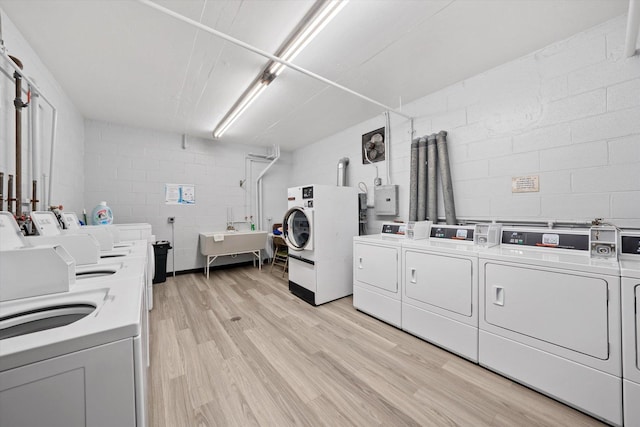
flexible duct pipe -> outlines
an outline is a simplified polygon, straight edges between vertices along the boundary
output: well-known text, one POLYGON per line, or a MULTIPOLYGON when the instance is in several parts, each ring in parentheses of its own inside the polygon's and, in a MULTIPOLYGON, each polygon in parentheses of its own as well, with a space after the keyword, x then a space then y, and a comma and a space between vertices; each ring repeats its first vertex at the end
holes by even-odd
POLYGON ((417 221, 418 213, 418 139, 414 139, 411 144, 410 173, 410 183, 409 206, 409 221, 417 221))
POLYGON ((438 162, 443 191, 446 224, 456 224, 457 222, 455 210, 453 189, 450 168, 448 152, 446 141, 447 131, 441 131, 436 135, 437 145, 438 162))
POLYGON ((346 169, 349 164, 349 158, 347 157, 343 157, 338 161, 337 170, 337 186, 346 186, 346 169))
POLYGON ((430 134, 427 139, 427 178, 428 182, 427 191, 427 219, 434 223, 438 223, 437 212, 438 207, 437 202, 437 151, 436 134, 430 134))
POLYGON ((427 183, 426 181, 427 177, 426 172, 427 151, 426 153, 427 145, 427 138, 421 137, 418 142, 418 193, 417 216, 417 221, 422 221, 426 219, 426 199, 427 183))

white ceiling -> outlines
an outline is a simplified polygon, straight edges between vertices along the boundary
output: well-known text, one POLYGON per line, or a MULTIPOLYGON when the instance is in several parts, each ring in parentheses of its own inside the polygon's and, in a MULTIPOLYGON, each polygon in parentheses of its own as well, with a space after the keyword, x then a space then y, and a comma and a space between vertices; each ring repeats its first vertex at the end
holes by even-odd
MULTIPOLYGON (((211 138, 213 128, 266 63, 266 59, 185 24, 132 0, 0 0, 1 6, 49 68, 86 118, 211 138)), ((628 0, 353 0, 295 60, 296 64, 386 104, 397 107, 627 12, 628 0)), ((226 141, 260 145, 280 144, 283 149, 295 149, 381 113, 381 108, 289 69, 279 76, 222 138, 226 141)), ((155 0, 159 4, 271 53, 275 51, 311 6, 314 0, 155 0)))

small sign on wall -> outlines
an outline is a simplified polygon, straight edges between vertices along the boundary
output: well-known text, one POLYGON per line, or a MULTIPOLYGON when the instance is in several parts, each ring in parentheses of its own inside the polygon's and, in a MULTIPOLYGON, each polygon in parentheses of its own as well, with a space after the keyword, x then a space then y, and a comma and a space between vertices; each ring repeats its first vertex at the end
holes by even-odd
POLYGON ((165 204, 190 205, 195 203, 195 185, 175 184, 165 184, 165 204))
POLYGON ((539 192, 539 178, 538 174, 533 176, 512 177, 512 193, 518 193, 539 192))

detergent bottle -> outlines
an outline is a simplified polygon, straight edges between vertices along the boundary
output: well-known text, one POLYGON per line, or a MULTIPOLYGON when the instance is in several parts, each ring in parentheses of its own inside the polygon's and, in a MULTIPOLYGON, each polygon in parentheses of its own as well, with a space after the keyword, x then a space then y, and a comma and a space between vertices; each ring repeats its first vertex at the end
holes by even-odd
POLYGON ((95 225, 107 225, 112 224, 113 220, 113 214, 111 208, 107 206, 106 201, 102 201, 93 209, 91 217, 92 223, 95 225))

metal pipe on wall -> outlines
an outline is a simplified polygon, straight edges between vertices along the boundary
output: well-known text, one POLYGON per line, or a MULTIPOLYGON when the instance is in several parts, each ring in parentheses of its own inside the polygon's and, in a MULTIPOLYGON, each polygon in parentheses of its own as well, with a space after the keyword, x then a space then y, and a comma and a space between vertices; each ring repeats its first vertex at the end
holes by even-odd
POLYGON ((49 181, 47 199, 47 203, 46 207, 52 206, 52 202, 53 176, 53 171, 55 148, 57 129, 57 118, 58 116, 57 109, 53 108, 52 123, 51 141, 50 148, 50 156, 49 175, 48 177, 49 181))
POLYGON ((340 159, 339 159, 337 167, 337 186, 345 186, 347 185, 346 174, 346 169, 349 164, 349 159, 348 157, 344 157, 340 159))
MULTIPOLYGON (((15 96, 14 100, 15 116, 15 174, 16 178, 15 183, 16 205, 15 214, 19 219, 22 215, 22 109, 26 107, 29 104, 22 102, 22 75, 17 71, 15 71, 13 76, 15 80, 15 96)), ((23 66, 20 60, 16 57, 10 56, 10 59, 22 70, 23 66)))
POLYGON ((451 175, 448 152, 446 141, 447 131, 440 131, 436 137, 437 142, 438 162, 439 168, 443 191, 443 195, 445 211, 446 224, 457 224, 451 175))
MULTIPOLYGON (((32 95, 30 103, 31 123, 31 136, 32 158, 32 181, 36 182, 40 180, 42 174, 41 159, 41 146, 40 123, 39 100, 39 94, 35 91, 32 95)), ((40 194, 34 193, 32 198, 39 202, 44 200, 44 194, 40 194)), ((34 211, 38 210, 37 205, 32 203, 33 208, 31 209, 34 211)), ((41 180, 40 183, 40 191, 43 192, 43 186, 41 180)))
POLYGON ((257 222, 259 230, 263 230, 263 205, 263 190, 262 181, 263 177, 270 168, 277 162, 280 157, 280 149, 279 145, 274 145, 274 157, 272 161, 267 166, 259 175, 256 180, 257 202, 257 222))
POLYGON ((438 160, 437 151, 436 134, 430 134, 427 139, 427 178, 428 182, 427 191, 427 219, 437 224, 437 211, 438 207, 437 200, 437 166, 438 160))
POLYGON ((414 139, 411 143, 410 172, 409 204, 409 221, 417 221, 418 213, 418 139, 414 139))
POLYGON ((11 213, 14 213, 12 206, 13 201, 15 200, 13 196, 14 180, 13 175, 9 174, 8 176, 7 193, 7 211, 11 213))
POLYGON ((418 191, 417 214, 417 220, 422 221, 426 219, 426 207, 427 181, 426 167, 427 155, 426 148, 427 142, 426 138, 422 137, 418 141, 418 191))
POLYGON ((629 5, 627 21, 627 26, 624 51, 625 57, 633 57, 636 53, 638 36, 640 29, 640 0, 630 0, 629 5))
MULTIPOLYGON (((52 118, 51 141, 50 150, 51 152, 48 178, 49 182, 48 189, 48 193, 46 197, 47 206, 51 206, 51 196, 53 184, 53 174, 54 152, 57 134, 57 121, 58 113, 56 108, 52 102, 39 90, 37 86, 29 77, 25 76, 21 69, 11 58, 4 49, 0 49, 0 56, 4 57, 8 64, 13 68, 15 72, 21 75, 23 80, 28 83, 33 93, 37 93, 52 109, 52 118)), ((44 195, 44 184, 42 187, 44 195)), ((43 195, 43 201, 46 199, 43 195)))
POLYGON ((245 49, 283 65, 324 83, 351 94, 394 113, 407 119, 411 119, 411 117, 405 114, 400 111, 375 100, 319 75, 280 58, 265 51, 203 24, 199 22, 177 13, 169 9, 157 4, 150 0, 138 0, 138 2, 183 22, 193 26, 245 49))
POLYGON ((3 211, 4 209, 4 173, 2 172, 0 172, 0 211, 3 211))
POLYGON ((391 178, 391 154, 390 150, 391 146, 391 136, 390 117, 389 112, 385 110, 384 116, 385 114, 385 136, 384 140, 385 150, 385 159, 387 176, 387 180, 386 185, 392 185, 391 178))

